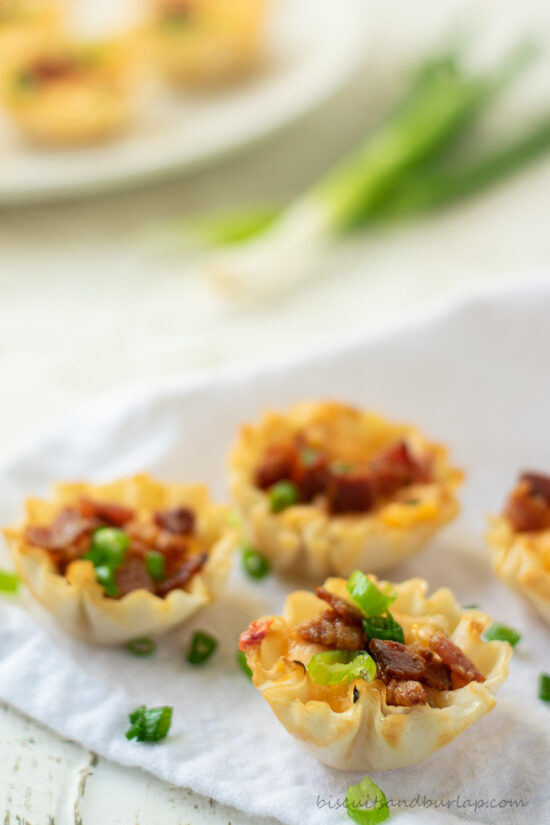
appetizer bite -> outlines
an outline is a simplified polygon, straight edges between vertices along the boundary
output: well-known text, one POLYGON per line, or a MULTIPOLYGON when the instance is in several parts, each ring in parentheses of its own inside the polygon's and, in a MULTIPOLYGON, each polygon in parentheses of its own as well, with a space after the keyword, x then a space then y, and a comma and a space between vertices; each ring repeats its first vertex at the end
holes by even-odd
POLYGON ((139 75, 133 38, 128 37, 101 43, 58 43, 54 45, 45 45, 20 59, 4 79, 2 93, 4 103, 14 122, 26 138, 39 143, 54 145, 75 145, 98 142, 121 132, 134 116, 139 75))
POLYGON ((496 574, 512 588, 526 596, 542 617, 550 624, 550 476, 534 472, 524 472, 519 478, 509 497, 503 513, 490 518, 490 525, 486 535, 492 564, 496 574))
POLYGON ((64 630, 82 640, 105 644, 114 644, 163 632, 183 621, 202 606, 213 601, 225 583, 237 537, 227 524, 227 507, 212 502, 204 486, 160 483, 144 474, 104 485, 77 483, 57 484, 51 500, 27 499, 25 524, 4 530, 19 573, 39 603, 49 611, 64 630))
POLYGON ((46 43, 58 37, 62 26, 62 5, 55 0, 0 0, 0 72, 2 76, 10 66, 46 43))
POLYGON ((418 577, 393 585, 355 570, 349 579, 330 578, 316 592, 296 591, 287 598, 283 617, 271 616, 254 621, 239 639, 255 683, 284 727, 311 753, 322 762, 335 768, 368 771, 388 770, 417 763, 442 748, 495 705, 493 694, 507 675, 511 646, 502 641, 483 642, 480 635, 490 623, 489 617, 477 610, 460 608, 449 589, 443 588, 426 597, 427 583, 418 577))
POLYGON ((210 85, 231 81, 255 68, 259 63, 263 50, 263 31, 267 8, 267 0, 152 0, 150 29, 153 52, 157 66, 172 84, 210 85))
POLYGON ((412 426, 394 423, 374 414, 333 402, 299 403, 285 413, 268 413, 258 424, 244 426, 230 456, 230 479, 231 491, 251 542, 278 568, 297 566, 321 577, 333 573, 348 575, 356 568, 378 571, 400 561, 422 547, 440 526, 454 518, 458 511, 456 491, 463 474, 448 463, 446 448, 429 441, 412 426))

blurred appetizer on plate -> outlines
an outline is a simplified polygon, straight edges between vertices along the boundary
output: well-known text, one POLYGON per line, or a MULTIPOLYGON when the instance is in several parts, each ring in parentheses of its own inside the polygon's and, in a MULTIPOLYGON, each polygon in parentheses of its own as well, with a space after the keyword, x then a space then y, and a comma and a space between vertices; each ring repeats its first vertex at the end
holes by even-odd
POLYGON ((461 609, 450 590, 444 587, 426 597, 427 582, 417 577, 395 585, 355 571, 348 580, 330 577, 315 593, 298 590, 287 597, 283 616, 270 616, 252 622, 240 638, 255 684, 287 730, 320 761, 335 768, 357 770, 386 770, 415 764, 444 747, 496 704, 494 693, 507 676, 512 649, 507 642, 482 640, 481 633, 490 625, 490 618, 478 610, 461 609))
POLYGON ((177 85, 215 85, 230 82, 258 67, 265 50, 264 29, 267 12, 268 0, 151 0, 150 32, 154 58, 157 67, 170 82, 177 85))
POLYGON ((225 583, 237 537, 228 524, 228 507, 212 502, 205 487, 200 485, 164 484, 143 474, 107 484, 62 483, 55 486, 51 500, 29 499, 26 503, 26 519, 22 526, 4 529, 19 574, 39 603, 49 611, 62 628, 73 636, 89 642, 115 644, 163 632, 182 622, 201 607, 213 601, 225 583))
POLYGON ((93 143, 108 139, 123 131, 133 120, 143 83, 142 65, 138 47, 139 41, 131 35, 100 42, 67 42, 45 45, 24 56, 10 71, 4 79, 2 91, 3 102, 14 123, 26 138, 36 143, 65 146, 93 143))
POLYGON ((449 463, 446 448, 430 441, 413 426, 393 422, 373 413, 330 401, 297 404, 286 412, 269 412, 258 423, 244 426, 230 455, 229 464, 231 493, 242 518, 247 537, 277 568, 295 567, 323 577, 329 574, 349 575, 355 568, 378 571, 404 559, 421 548, 441 526, 453 519, 459 511, 456 493, 463 474, 449 463))
POLYGON ((21 60, 23 57, 59 37, 63 26, 63 5, 55 0, 0 0, 0 74, 3 75, 11 65, 21 60))
POLYGON ((512 588, 527 598, 546 622, 550 623, 550 476, 535 472, 526 472, 521 474, 516 485, 510 494, 503 513, 490 518, 490 525, 486 535, 492 564, 496 574, 512 588))

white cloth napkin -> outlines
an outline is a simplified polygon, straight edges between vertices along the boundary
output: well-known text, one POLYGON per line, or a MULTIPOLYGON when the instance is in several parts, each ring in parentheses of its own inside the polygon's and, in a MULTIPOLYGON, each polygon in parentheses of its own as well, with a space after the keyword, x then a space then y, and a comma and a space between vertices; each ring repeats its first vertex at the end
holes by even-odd
MULTIPOLYGON (((389 574, 395 580, 422 574, 433 588, 450 584, 463 604, 477 602, 497 619, 519 629, 524 636, 512 660, 510 677, 499 692, 497 707, 432 759, 407 769, 372 776, 389 798, 396 823, 476 821, 491 823, 549 822, 550 707, 537 699, 537 674, 550 669, 549 631, 524 602, 492 577, 482 539, 485 514, 499 509, 520 468, 550 469, 550 399, 546 365, 550 348, 550 287, 496 297, 481 297, 382 337, 361 341, 298 363, 270 368, 260 374, 230 373, 208 382, 151 393, 107 398, 88 406, 0 470, 0 517, 4 524, 19 518, 22 498, 32 493, 45 493, 52 480, 76 478, 106 479, 144 469, 168 479, 205 479, 222 495, 225 452, 239 424, 260 412, 305 397, 336 397, 378 409, 395 418, 413 420, 432 436, 450 443, 455 460, 467 470, 462 516, 424 551, 389 574)), ((102 650, 79 643, 62 634, 28 596, 0 600, 0 697, 56 731, 115 761, 140 767, 178 785, 184 785, 256 815, 271 815, 291 825, 346 822, 346 813, 340 809, 348 785, 361 777, 325 768, 303 752, 235 664, 236 637, 252 618, 281 609, 285 594, 296 584, 273 576, 258 584, 244 580, 237 561, 224 597, 189 624, 161 640, 155 658, 138 660, 123 650, 102 650), (125 741, 128 713, 141 703, 174 705, 173 727, 167 740, 155 746, 125 741), (199 669, 186 664, 183 651, 194 628, 205 628, 221 641, 214 659, 199 669)))

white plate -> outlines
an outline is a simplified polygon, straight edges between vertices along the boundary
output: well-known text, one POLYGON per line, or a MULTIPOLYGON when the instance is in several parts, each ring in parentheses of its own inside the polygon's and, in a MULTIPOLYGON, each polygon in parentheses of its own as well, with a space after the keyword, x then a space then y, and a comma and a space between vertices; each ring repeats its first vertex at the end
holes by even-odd
POLYGON ((6 123, 0 122, 0 203, 48 199, 118 187, 189 169, 250 144, 297 119, 329 97, 347 80, 365 51, 364 10, 358 0, 275 0, 270 32, 270 64, 259 76, 234 89, 215 94, 175 96, 168 93, 150 102, 133 132, 118 141, 103 146, 67 151, 42 150, 25 145, 6 123))

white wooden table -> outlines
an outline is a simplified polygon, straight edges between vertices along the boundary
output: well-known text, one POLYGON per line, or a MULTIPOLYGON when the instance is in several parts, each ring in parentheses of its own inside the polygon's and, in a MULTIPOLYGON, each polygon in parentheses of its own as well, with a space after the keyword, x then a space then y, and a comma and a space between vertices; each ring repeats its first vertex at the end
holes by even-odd
MULTIPOLYGON (((471 288, 550 277, 550 240, 548 232, 549 162, 540 164, 518 179, 458 209, 391 231, 357 237, 335 250, 331 263, 334 272, 273 307, 245 314, 224 313, 210 305, 179 255, 155 252, 143 241, 156 221, 237 203, 288 198, 349 146, 384 106, 384 98, 395 83, 395 69, 421 52, 437 32, 444 32, 453 21, 474 18, 489 46, 525 31, 549 31, 550 9, 536 0, 485 0, 419 0, 413 6, 401 0, 375 4, 365 0, 366 14, 374 26, 372 51, 355 81, 335 100, 295 127, 234 161, 188 178, 85 202, 0 211, 0 383, 3 400, 0 433, 0 452, 13 450, 75 404, 105 390, 154 383, 226 363, 270 359, 395 322, 429 303, 457 295, 471 288)), ((126 825, 205 823, 248 824, 249 817, 187 791, 100 759, 0 705, 0 820, 6 825, 94 825, 99 822, 126 825)), ((490 128, 495 132, 550 101, 548 62, 498 107, 490 128)))

